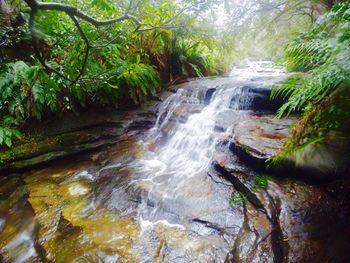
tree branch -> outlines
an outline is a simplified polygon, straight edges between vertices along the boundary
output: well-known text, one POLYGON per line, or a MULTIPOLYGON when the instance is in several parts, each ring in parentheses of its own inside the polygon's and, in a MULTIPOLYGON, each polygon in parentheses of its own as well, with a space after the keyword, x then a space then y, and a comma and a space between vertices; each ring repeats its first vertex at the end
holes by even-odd
POLYGON ((85 21, 97 27, 110 25, 121 21, 130 20, 136 25, 135 32, 143 32, 155 29, 171 29, 185 27, 173 25, 174 20, 180 16, 183 12, 191 7, 191 4, 181 9, 178 14, 166 21, 160 25, 152 26, 148 24, 144 24, 134 16, 129 14, 130 10, 132 7, 132 0, 126 12, 126 13, 116 18, 105 20, 99 20, 77 9, 77 7, 60 3, 52 2, 39 2, 36 0, 23 0, 31 9, 29 24, 30 32, 33 40, 34 33, 33 27, 36 13, 40 10, 64 12, 71 18, 86 46, 82 66, 77 76, 72 80, 71 80, 55 69, 47 65, 44 58, 41 56, 34 39, 33 42, 34 49, 37 57, 44 68, 71 82, 70 86, 74 85, 79 80, 83 74, 87 63, 90 49, 101 47, 100 45, 95 47, 91 45, 77 18, 85 21), (144 26, 150 26, 146 28, 141 28, 144 26))
POLYGON ((68 78, 55 69, 46 64, 45 60, 46 59, 42 57, 37 46, 36 40, 33 38, 34 34, 34 23, 35 19, 36 9, 32 9, 30 15, 29 23, 29 27, 30 33, 32 37, 32 42, 35 54, 41 64, 44 68, 45 69, 51 72, 53 72, 62 78, 70 81, 68 78))
POLYGON ((59 3, 51 2, 39 2, 35 0, 24 0, 31 9, 36 11, 41 10, 45 10, 58 11, 63 12, 72 17, 72 16, 77 17, 88 22, 96 27, 109 25, 114 23, 123 21, 124 20, 132 20, 137 26, 141 26, 142 24, 136 17, 127 13, 123 15, 113 19, 105 20, 99 20, 77 9, 77 7, 69 5, 59 3))
POLYGON ((78 74, 74 80, 70 83, 70 86, 74 85, 79 79, 82 75, 85 69, 89 53, 91 46, 87 37, 86 36, 79 23, 75 16, 72 15, 70 16, 76 27, 77 27, 80 34, 84 41, 86 46, 85 49, 85 53, 83 61, 82 66, 78 74))

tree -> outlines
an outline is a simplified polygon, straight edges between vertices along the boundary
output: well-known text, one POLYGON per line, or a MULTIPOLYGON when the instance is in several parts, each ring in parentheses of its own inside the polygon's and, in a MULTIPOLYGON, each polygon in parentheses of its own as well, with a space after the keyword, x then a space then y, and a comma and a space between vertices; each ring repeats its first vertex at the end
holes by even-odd
MULTIPOLYGON (((0 28, 5 32, 1 38, 0 52, 6 55, 1 57, 0 70, 0 126, 6 135, 6 144, 11 145, 11 137, 19 135, 14 130, 24 125, 27 119, 61 115, 68 111, 79 112, 82 108, 90 107, 130 105, 132 101, 139 105, 147 96, 152 95, 160 88, 159 77, 167 67, 177 61, 182 69, 171 72, 171 77, 163 80, 174 80, 182 76, 192 77, 209 74, 214 63, 212 56, 216 41, 213 36, 209 38, 198 25, 203 24, 203 19, 198 18, 197 14, 209 12, 210 6, 206 1, 186 1, 179 3, 172 0, 153 1, 130 0, 120 1, 116 4, 110 0, 80 1, 78 7, 71 4, 77 1, 67 0, 59 3, 15 0, 7 0, 9 18, 20 16, 24 20, 19 27, 13 28, 13 22, 0 24, 0 28), (7 56, 9 50, 15 50, 14 55, 24 52, 27 56, 7 56), (153 42, 151 49, 146 43, 153 42)), ((5 139, 0 139, 1 145, 5 139)))
MULTIPOLYGON (((83 29, 82 28, 78 19, 86 21, 96 27, 106 26, 127 20, 129 20, 133 22, 135 26, 135 31, 139 32, 143 32, 156 29, 168 29, 177 28, 180 26, 174 24, 175 21, 183 12, 191 7, 191 5, 187 5, 180 10, 175 16, 157 25, 151 25, 143 23, 136 17, 130 14, 134 6, 132 1, 130 1, 129 5, 124 14, 112 19, 102 20, 97 19, 81 11, 75 6, 60 3, 48 2, 50 3, 43 2, 39 2, 35 0, 23 0, 31 8, 29 26, 32 37, 34 36, 34 32, 33 28, 35 16, 38 11, 56 11, 65 13, 70 17, 77 29, 85 44, 85 52, 84 57, 80 71, 74 79, 70 81, 70 85, 75 84, 83 74, 89 54, 90 50, 97 47, 91 44, 83 29)), ((62 77, 67 78, 62 74, 56 70, 55 70, 46 64, 36 45, 36 41, 33 41, 34 50, 42 65, 47 69, 54 72, 62 77)), ((108 46, 108 43, 104 44, 108 46)))

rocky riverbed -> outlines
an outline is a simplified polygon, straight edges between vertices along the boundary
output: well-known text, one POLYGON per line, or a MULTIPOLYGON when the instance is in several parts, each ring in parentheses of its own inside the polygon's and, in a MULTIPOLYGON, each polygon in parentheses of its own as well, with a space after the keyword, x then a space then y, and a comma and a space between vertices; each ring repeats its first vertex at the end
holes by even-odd
POLYGON ((121 112, 97 113, 66 120, 61 125, 49 124, 43 134, 33 129, 36 139, 1 153, 2 167, 0 182, 0 261, 9 262, 263 262, 350 262, 350 250, 348 219, 350 215, 348 196, 350 192, 348 179, 343 177, 316 184, 293 168, 273 170, 267 167, 268 160, 279 152, 285 139, 290 136, 290 126, 296 121, 295 117, 277 120, 273 117, 273 112, 283 101, 269 101, 271 87, 286 77, 282 70, 265 63, 251 63, 247 67, 235 69, 231 77, 193 80, 173 87, 157 101, 152 101, 142 109, 121 112))

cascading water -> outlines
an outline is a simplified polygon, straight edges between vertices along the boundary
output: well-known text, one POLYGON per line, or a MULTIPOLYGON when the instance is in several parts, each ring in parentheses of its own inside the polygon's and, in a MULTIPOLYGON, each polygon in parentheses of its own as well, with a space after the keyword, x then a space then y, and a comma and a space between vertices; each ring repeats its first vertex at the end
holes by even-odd
MULTIPOLYGON (((208 181, 207 172, 212 162, 216 147, 223 138, 226 132, 232 134, 233 128, 247 112, 241 110, 248 109, 249 99, 248 93, 242 88, 243 84, 247 84, 248 78, 258 77, 263 78, 281 75, 280 69, 266 71, 259 63, 251 63, 248 68, 234 70, 232 74, 236 79, 227 84, 225 80, 218 81, 208 79, 204 85, 191 87, 191 83, 166 99, 160 106, 155 126, 150 132, 146 140, 141 142, 144 146, 161 140, 159 148, 152 152, 145 153, 141 159, 137 159, 130 165, 134 170, 134 179, 131 183, 135 186, 140 185, 145 190, 142 195, 142 200, 138 210, 138 216, 142 230, 141 235, 146 231, 151 231, 155 226, 160 224, 167 228, 177 228, 183 230, 192 229, 191 220, 195 218, 205 219, 208 214, 229 209, 227 201, 217 197, 213 198, 206 196, 192 197, 191 192, 192 186, 205 190, 212 187, 212 182, 208 181), (219 116, 229 110, 231 124, 223 130, 217 131, 216 127, 219 116), (190 112, 193 108, 197 110, 200 104, 203 109, 190 115, 186 121, 180 119, 177 112, 186 109, 190 112), (212 94, 206 106, 202 104, 209 90, 212 94), (164 128, 169 125, 173 128, 164 135, 164 128)), ((208 221, 224 221, 232 217, 223 212, 220 219, 208 216, 208 221)), ((194 254, 195 258, 199 254, 194 254)))
MULTIPOLYGON (((157 209, 163 209, 162 204, 166 200, 176 203, 178 199, 185 198, 182 194, 184 188, 191 184, 191 178, 202 176, 206 177, 205 173, 211 162, 215 147, 218 143, 218 139, 215 134, 216 115, 229 107, 231 95, 233 94, 233 89, 219 90, 213 94, 213 97, 210 102, 201 112, 191 115, 185 123, 178 123, 165 143, 154 153, 146 154, 143 159, 135 161, 134 165, 138 168, 141 178, 132 182, 137 184, 139 181, 148 183, 150 187, 143 199, 143 205, 140 212, 142 218, 149 218, 153 216, 157 216, 157 209), (158 203, 153 207, 147 206, 150 201, 158 203), (144 171, 150 171, 150 173, 145 175, 144 171)), ((151 132, 152 136, 158 137, 162 132, 161 128, 169 122, 171 114, 160 111, 159 116, 165 114, 169 115, 162 122, 158 122, 155 128, 151 132)), ((188 209, 193 209, 190 203, 181 203, 182 209, 189 205, 188 209)), ((184 107, 182 103, 172 102, 179 107, 184 107)), ((179 100, 183 99, 176 94, 172 95, 179 100)), ((170 111, 165 108, 164 111, 170 111)))
MULTIPOLYGON (((233 238, 242 222, 242 217, 233 213, 228 201, 233 188, 227 183, 215 181, 207 175, 216 151, 217 146, 231 136, 235 125, 248 113, 244 111, 250 102, 249 94, 242 87, 253 83, 258 86, 270 85, 280 80, 281 72, 280 68, 273 68, 265 63, 248 63, 248 67, 235 69, 229 78, 201 79, 185 83, 159 106, 158 115, 155 125, 133 148, 141 150, 133 158, 131 150, 119 157, 111 157, 108 162, 99 167, 75 168, 75 172, 58 168, 47 169, 29 175, 25 180, 28 188, 30 209, 35 210, 35 223, 41 226, 38 234, 33 230, 29 235, 21 228, 12 240, 18 240, 26 234, 29 239, 37 238, 47 252, 47 258, 55 258, 62 262, 85 260, 96 262, 114 262, 119 259, 123 262, 150 262, 161 257, 167 262, 223 262, 233 243, 233 238), (57 245, 62 238, 70 245, 78 247, 70 254, 56 253, 57 245), (58 198, 53 201, 42 199, 44 190, 51 193, 49 198, 58 198), (41 173, 50 174, 47 185, 42 180, 41 173), (224 125, 220 124, 223 118, 228 124, 224 125), (48 202, 47 208, 41 204, 48 202)), ((13 256, 15 262, 23 262, 40 253, 32 246, 24 251, 20 256, 12 255, 8 248, 14 244, 11 240, 3 246, 2 254, 13 256)), ((0 216, 0 228, 3 223, 0 216)))
MULTIPOLYGON (((156 139, 163 136, 163 128, 173 122, 177 123, 168 134, 166 142, 154 153, 135 162, 140 165, 139 169, 159 169, 154 175, 148 178, 150 182, 163 174, 172 175, 179 180, 188 178, 207 169, 211 162, 214 149, 218 142, 215 129, 218 116, 229 109, 231 109, 232 114, 236 114, 239 119, 241 109, 245 109, 249 102, 248 93, 241 89, 242 84, 242 80, 247 81, 247 78, 272 76, 281 74, 280 67, 273 71, 269 68, 267 74, 261 66, 270 62, 258 62, 250 63, 247 68, 234 70, 231 74, 237 78, 234 81, 230 80, 230 85, 222 86, 219 80, 217 83, 215 80, 210 81, 201 87, 191 88, 192 82, 187 89, 180 89, 174 94, 167 98, 160 106, 155 126, 150 133, 145 144, 156 139), (186 122, 182 123, 179 119, 176 119, 176 111, 185 108, 190 108, 196 105, 200 105, 204 98, 205 92, 209 90, 212 85, 216 90, 212 95, 208 105, 204 105, 200 112, 190 115, 186 122)), ((168 185, 169 189, 164 189, 164 193, 176 192, 176 186, 168 185)), ((232 123, 232 127, 236 123, 232 123)))

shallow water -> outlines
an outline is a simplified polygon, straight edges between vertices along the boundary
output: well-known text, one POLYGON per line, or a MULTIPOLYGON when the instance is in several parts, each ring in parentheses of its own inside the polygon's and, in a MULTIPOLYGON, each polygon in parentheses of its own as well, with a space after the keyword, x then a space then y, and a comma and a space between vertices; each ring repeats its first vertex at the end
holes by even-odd
POLYGON ((232 186, 227 182, 222 181, 218 182, 208 175, 214 155, 228 147, 222 142, 232 135, 232 128, 248 113, 242 110, 249 102, 240 87, 253 82, 263 86, 270 85, 283 79, 284 74, 282 69, 274 67, 267 62, 250 62, 247 66, 234 69, 230 78, 200 79, 180 85, 179 89, 159 106, 157 119, 154 127, 145 133, 122 142, 106 150, 63 160, 27 173, 0 177, 0 253, 5 261, 14 262, 42 261, 71 262, 224 262, 243 221, 243 215, 234 212, 228 201, 232 192, 232 186), (217 130, 218 121, 229 114, 229 125, 224 129, 217 130))

